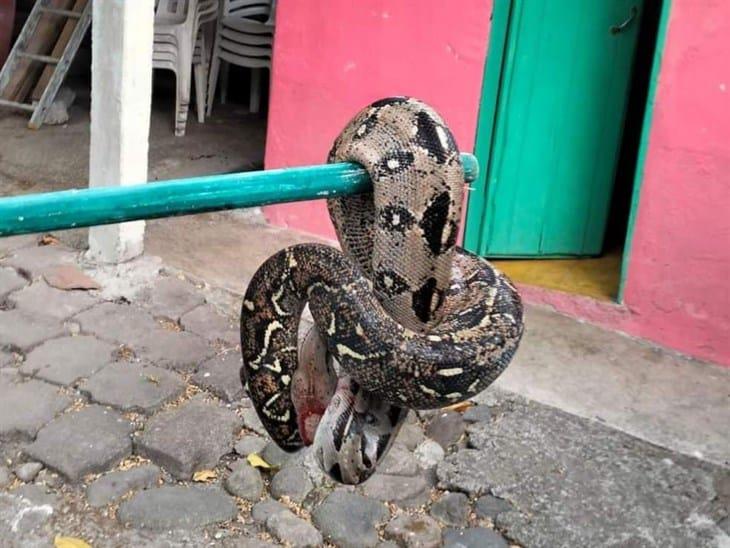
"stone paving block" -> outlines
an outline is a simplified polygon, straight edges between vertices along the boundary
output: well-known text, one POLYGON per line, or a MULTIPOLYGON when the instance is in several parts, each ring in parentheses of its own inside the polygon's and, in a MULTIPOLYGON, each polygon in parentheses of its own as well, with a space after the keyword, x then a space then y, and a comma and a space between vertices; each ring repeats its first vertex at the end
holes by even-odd
POLYGON ((266 541, 254 536, 249 536, 247 537, 232 537, 221 540, 223 548, 278 548, 280 545, 266 541))
POLYGON ((420 423, 405 423, 402 427, 397 435, 396 440, 397 442, 402 444, 410 450, 414 450, 418 445, 424 441, 425 435, 421 426, 420 423))
POLYGON ((362 485, 363 493, 369 497, 386 502, 392 502, 397 504, 402 507, 407 508, 418 506, 428 501, 430 490, 430 485, 427 479, 423 475, 419 475, 411 477, 399 476, 394 476, 376 473, 362 485))
POLYGON ((0 386, 3 383, 19 383, 23 381, 23 378, 15 367, 4 367, 0 369, 0 386))
POLYGON ((238 460, 230 465, 231 473, 224 481, 225 489, 231 494, 242 498, 254 502, 259 500, 263 491, 264 486, 262 477, 258 469, 254 468, 245 460, 238 460))
POLYGON ((5 375, 0 375, 0 441, 21 440, 33 440, 40 428, 53 419, 55 415, 70 405, 73 401, 67 396, 59 393, 57 387, 35 380, 30 380, 26 382, 17 382, 5 375))
POLYGON ((252 453, 259 453, 264 449, 268 442, 262 437, 255 435, 246 435, 236 442, 234 449, 239 455, 246 456, 252 453))
POLYGON ((488 468, 489 464, 479 451, 472 449, 463 449, 449 456, 437 466, 437 476, 439 480, 439 488, 462 491, 471 496, 479 496, 489 492, 491 486, 488 468))
POLYGON ((378 467, 378 472, 383 474, 405 476, 411 476, 416 475, 419 471, 419 466, 414 454, 403 445, 396 441, 390 449, 378 467))
POLYGON ((43 343, 28 354, 20 369, 23 374, 36 377, 57 384, 68 386, 73 384, 82 378, 87 378, 111 362, 115 345, 88 335, 68 336, 50 340, 43 343))
POLYGON ((15 366, 16 362, 17 362, 15 353, 10 352, 0 349, 0 368, 9 367, 15 366))
POLYGON ((441 445, 434 441, 429 439, 428 438, 415 448, 414 455, 415 458, 421 467, 426 470, 430 470, 436 467, 445 457, 445 452, 441 445))
POLYGON ((431 505, 430 514, 443 523, 450 526, 461 527, 466 525, 469 511, 469 499, 464 493, 451 493, 447 492, 439 499, 431 505))
POLYGON ((409 548, 437 548, 441 546, 441 531, 436 521, 425 515, 413 516, 404 513, 398 515, 391 520, 385 529, 385 536, 390 539, 397 540, 400 545, 409 548))
POLYGON ((491 411, 489 405, 476 405, 467 409, 462 415, 464 420, 469 423, 478 422, 486 422, 491 420, 491 411))
POLYGON ((367 547, 376 546, 379 542, 377 527, 388 519, 390 515, 386 506, 382 503, 342 489, 338 489, 332 492, 312 513, 312 521, 322 532, 329 541, 336 545, 344 548, 367 547))
POLYGON ((158 463, 178 479, 190 479, 196 470, 211 468, 217 464, 221 456, 232 451, 235 435, 241 427, 241 421, 233 411, 195 398, 177 408, 159 413, 148 421, 144 431, 135 438, 136 451, 158 463))
POLYGON ((490 495, 486 495, 481 497, 476 501, 475 510, 476 515, 481 518, 489 518, 494 522, 499 514, 510 511, 514 508, 505 500, 490 495))
POLYGON ((38 235, 32 234, 25 235, 13 236, 0 238, 0 259, 4 258, 16 250, 25 247, 37 246, 38 235))
POLYGON ((303 519, 299 518, 292 513, 288 511, 273 514, 266 520, 266 528, 274 537, 284 544, 293 548, 313 548, 321 546, 323 542, 322 534, 315 529, 312 525, 303 519))
POLYGON ((74 317, 80 324, 83 331, 92 333, 103 339, 127 345, 134 351, 137 357, 156 365, 180 371, 194 371, 204 361, 214 353, 214 349, 210 347, 204 339, 191 333, 167 329, 147 312, 133 306, 110 303, 102 303, 74 317))
POLYGON ((58 497, 46 491, 44 487, 36 485, 24 485, 8 493, 0 493, 0 537, 2 546, 10 548, 21 547, 34 547, 49 546, 48 539, 50 531, 46 529, 53 516, 57 512, 59 504, 58 497))
POLYGON ((214 354, 214 350, 201 338, 196 335, 185 332, 172 332, 160 330, 155 337, 151 336, 144 340, 141 346, 134 347, 137 356, 154 364, 181 372, 191 372, 196 371, 200 364, 214 354))
POLYGON ((40 246, 24 247, 13 251, 7 256, 0 260, 0 264, 14 267, 28 272, 33 279, 40 277, 43 271, 52 266, 70 264, 75 264, 77 260, 78 252, 62 246, 52 245, 40 246))
POLYGON ((7 267, 0 267, 0 299, 6 296, 10 293, 18 290, 28 285, 28 281, 19 274, 14 269, 7 267))
POLYGON ((146 338, 150 332, 156 332, 161 326, 146 312, 132 305, 104 302, 77 315, 74 320, 78 322, 84 332, 93 333, 104 339, 113 341, 117 343, 130 345, 135 341, 146 338))
POLYGON ((10 470, 7 466, 0 464, 0 489, 5 487, 11 483, 12 479, 10 470))
POLYGON ((31 316, 44 316, 60 320, 64 320, 94 305, 98 300, 85 291, 66 291, 53 288, 49 286, 43 281, 36 281, 31 285, 10 295, 7 299, 16 306, 15 308, 31 316))
POLYGON ((443 533, 444 548, 509 548, 509 545, 505 539, 495 531, 481 527, 476 528, 460 529, 446 529, 443 533))
POLYGON ((238 322, 228 318, 218 313, 213 305, 205 304, 195 308, 181 317, 180 322, 182 326, 185 330, 197 334, 210 341, 220 341, 232 348, 240 345, 240 335, 238 322))
POLYGON ((489 493, 511 504, 512 509, 497 513, 495 521, 498 528, 519 545, 572 546, 699 546, 706 545, 710 527, 721 513, 720 478, 728 478, 726 469, 663 449, 593 421, 585 420, 557 409, 515 397, 492 409, 495 420, 476 423, 469 427, 469 440, 474 449, 463 449, 448 457, 436 468, 441 486, 475 495, 489 493))
POLYGON ((66 332, 64 325, 57 320, 47 317, 29 316, 17 310, 0 311, 0 346, 12 346, 25 351, 46 340, 60 336, 66 332))
POLYGON ((276 513, 286 512, 290 510, 285 505, 272 499, 267 499, 255 504, 254 505, 251 510, 251 516, 254 522, 258 524, 264 524, 270 516, 276 513))
MULTIPOLYGON (((119 528, 114 522, 107 522, 108 537, 103 534, 101 538, 110 541, 99 544, 94 544, 94 548, 197 548, 211 545, 211 539, 204 529, 181 529, 160 531, 152 529, 119 528)), ((223 540, 222 548, 246 548, 245 544, 240 547, 238 543, 228 544, 223 540)), ((217 548, 222 545, 217 542, 213 545, 217 548)), ((248 548, 257 548, 254 544, 248 548)))
POLYGON ((147 292, 144 305, 155 316, 162 316, 178 322, 182 316, 199 306, 205 303, 205 299, 199 290, 192 284, 175 277, 166 277, 158 280, 147 292))
POLYGON ((29 462, 20 465, 15 468, 14 471, 15 476, 21 481, 26 483, 33 481, 38 474, 43 468, 43 464, 36 462, 29 462))
POLYGON ((237 350, 218 355, 202 363, 197 372, 192 378, 193 382, 199 386, 208 390, 226 402, 233 402, 240 399, 244 396, 244 387, 240 377, 240 369, 242 365, 241 355, 237 350))
POLYGON ((427 436, 441 445, 446 451, 449 447, 457 442, 465 432, 465 423, 461 414, 454 411, 445 411, 437 414, 433 417, 426 427, 425 432, 427 436))
POLYGON ((163 486, 158 488, 144 490, 137 493, 130 499, 121 504, 117 514, 118 521, 122 524, 138 528, 158 530, 183 529, 193 529, 235 518, 238 512, 234 499, 217 488, 190 486, 163 486))
POLYGON ((288 497, 292 502, 300 503, 305 499, 314 486, 308 475, 306 470, 303 466, 291 465, 285 467, 276 473, 272 479, 270 488, 272 496, 279 498, 288 497))
POLYGON ((63 415, 49 423, 39 431, 35 442, 26 447, 25 453, 57 471, 74 483, 87 474, 105 471, 131 453, 131 439, 132 425, 118 413, 96 405, 92 405, 63 415))
POLYGON ((297 454, 285 451, 281 448, 273 441, 269 441, 261 453, 261 457, 269 464, 276 468, 281 468, 294 459, 297 454))
POLYGON ((134 411, 146 413, 150 413, 181 394, 185 390, 186 384, 178 375, 168 370, 146 364, 142 364, 126 362, 117 362, 109 365, 89 378, 80 388, 85 393, 95 402, 125 411, 134 411))
POLYGON ((87 488, 86 495, 89 505, 93 507, 102 507, 120 498, 128 492, 148 488, 156 485, 161 476, 160 468, 152 464, 145 464, 126 470, 112 471, 94 480, 87 488))

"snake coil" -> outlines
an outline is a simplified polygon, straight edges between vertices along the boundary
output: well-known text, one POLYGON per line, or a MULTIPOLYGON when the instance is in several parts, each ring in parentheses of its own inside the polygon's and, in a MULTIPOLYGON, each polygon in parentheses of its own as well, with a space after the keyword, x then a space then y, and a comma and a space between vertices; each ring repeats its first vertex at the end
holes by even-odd
POLYGON ((329 162, 355 161, 366 168, 374 184, 374 193, 329 199, 327 204, 343 251, 319 244, 294 245, 273 255, 255 273, 245 295, 241 312, 242 378, 264 426, 278 445, 291 452, 311 443, 322 468, 337 481, 359 484, 370 476, 390 446, 409 409, 435 408, 465 400, 485 389, 503 372, 516 351, 524 328, 520 297, 511 282, 485 260, 455 246, 462 207, 464 177, 457 146, 449 129, 432 109, 418 100, 398 96, 378 101, 361 111, 338 136, 329 155, 329 162), (315 325, 299 345, 298 332, 302 310, 308 303, 315 325))

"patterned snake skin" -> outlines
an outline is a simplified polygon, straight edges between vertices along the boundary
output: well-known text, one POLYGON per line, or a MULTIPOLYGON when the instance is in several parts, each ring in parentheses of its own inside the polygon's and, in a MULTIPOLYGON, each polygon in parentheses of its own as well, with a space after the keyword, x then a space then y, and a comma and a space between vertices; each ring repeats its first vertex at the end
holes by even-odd
POLYGON ((327 204, 343 251, 317 244, 303 244, 284 249, 267 260, 254 275, 243 300, 241 328, 243 364, 241 375, 264 425, 278 445, 291 451, 313 443, 315 454, 324 470, 338 481, 357 484, 370 476, 389 448, 409 408, 425 410, 466 400, 489 386, 507 366, 518 347, 523 330, 521 301, 512 283, 485 260, 455 246, 461 211, 464 178, 459 153, 450 131, 433 109, 414 99, 398 97, 377 101, 359 113, 336 139, 329 157, 329 162, 355 161, 366 168, 374 184, 374 193, 330 199, 327 204), (298 331, 302 309, 307 302, 316 324, 298 347, 298 331))

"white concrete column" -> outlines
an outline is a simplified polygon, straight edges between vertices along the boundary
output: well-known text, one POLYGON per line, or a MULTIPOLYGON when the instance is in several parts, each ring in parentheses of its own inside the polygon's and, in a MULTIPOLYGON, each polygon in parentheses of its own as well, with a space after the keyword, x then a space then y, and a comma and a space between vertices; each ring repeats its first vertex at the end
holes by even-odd
MULTIPOLYGON (((93 0, 92 38, 91 141, 89 187, 98 187, 141 183, 147 181, 149 127, 150 123, 154 10, 154 0, 93 0)), ((144 220, 127 223, 90 228, 88 257, 99 262, 116 263, 132 259, 143 252, 144 220)))

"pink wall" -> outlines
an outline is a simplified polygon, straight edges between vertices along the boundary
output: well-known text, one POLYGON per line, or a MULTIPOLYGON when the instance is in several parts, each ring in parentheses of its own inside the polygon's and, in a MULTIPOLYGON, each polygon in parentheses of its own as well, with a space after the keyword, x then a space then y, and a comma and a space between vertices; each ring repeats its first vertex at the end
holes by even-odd
POLYGON ((659 81, 625 295, 625 300, 636 319, 631 332, 696 356, 730 365, 730 3, 723 0, 673 0, 659 81))
MULTIPOLYGON (((327 0, 280 0, 277 4, 277 23, 266 152, 266 168, 323 163, 335 137, 357 111, 372 101, 391 95, 411 95, 426 101, 438 110, 452 129, 462 150, 473 149, 492 0, 462 0, 456 4, 439 0, 370 0, 366 2, 327 0)), ((265 212, 269 221, 275 224, 335 238, 323 201, 267 207, 265 212)))

